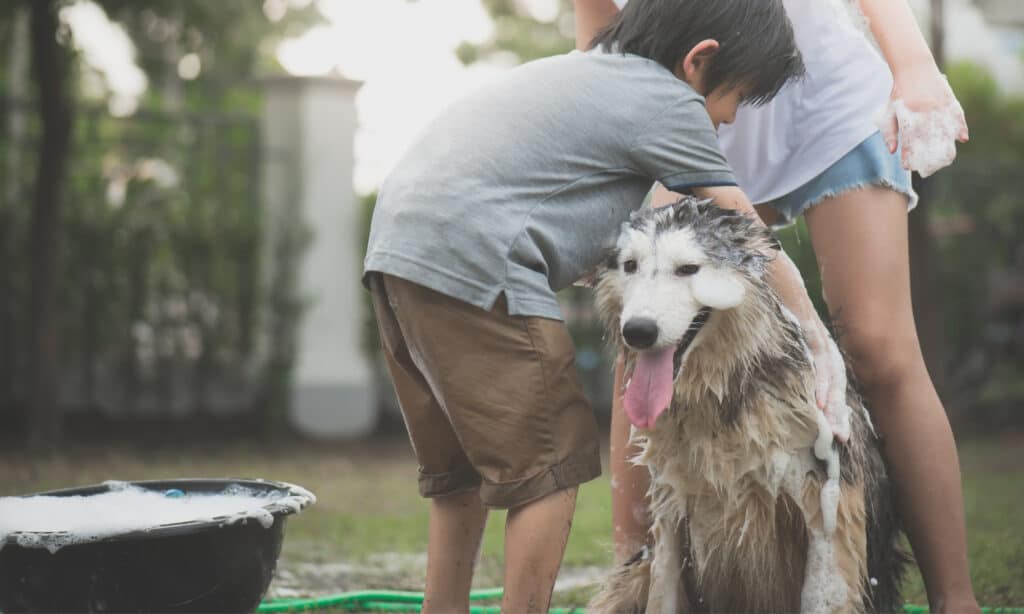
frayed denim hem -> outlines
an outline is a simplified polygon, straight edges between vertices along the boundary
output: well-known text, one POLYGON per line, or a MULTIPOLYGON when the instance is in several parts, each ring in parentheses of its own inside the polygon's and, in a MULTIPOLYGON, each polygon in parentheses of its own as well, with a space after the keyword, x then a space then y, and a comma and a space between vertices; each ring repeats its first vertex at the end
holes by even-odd
POLYGON ((774 230, 784 229, 796 223, 798 217, 805 214, 808 210, 828 200, 852 191, 873 187, 880 187, 894 191, 906 197, 908 201, 907 206, 908 213, 916 207, 919 201, 917 193, 911 188, 907 189, 883 178, 878 178, 871 180, 866 180, 830 189, 806 200, 797 207, 795 214, 788 209, 794 209, 790 207, 783 208, 778 206, 779 200, 769 202, 764 204, 771 207, 778 215, 777 219, 769 226, 774 230))
POLYGON ((899 151, 890 153, 880 133, 876 132, 813 179, 785 195, 764 203, 778 212, 778 219, 772 226, 777 229, 791 225, 810 208, 826 200, 840 196, 848 192, 869 187, 882 187, 904 195, 908 200, 908 212, 917 206, 918 198, 912 187, 911 174, 902 167, 899 151))

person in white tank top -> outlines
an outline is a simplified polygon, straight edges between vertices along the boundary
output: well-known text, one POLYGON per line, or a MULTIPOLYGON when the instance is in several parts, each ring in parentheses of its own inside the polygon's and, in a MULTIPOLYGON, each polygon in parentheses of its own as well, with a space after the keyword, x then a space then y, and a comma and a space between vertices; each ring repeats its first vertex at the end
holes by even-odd
MULTIPOLYGON (((909 180, 912 169, 926 176, 953 162, 956 142, 969 138, 962 109, 934 61, 906 0, 783 0, 808 72, 802 81, 787 85, 771 102, 759 107, 741 107, 733 124, 720 127, 719 140, 740 185, 767 224, 781 227, 803 213, 810 231, 829 311, 845 334, 840 340, 871 408, 873 421, 886 440, 887 459, 900 496, 901 516, 923 575, 932 612, 980 612, 970 583, 958 457, 949 423, 923 361, 911 307, 907 215, 917 201, 909 180), (866 25, 876 40, 877 50, 863 30, 866 25)), ((613 395, 611 461, 614 539, 617 561, 632 555, 646 539, 650 521, 640 512, 649 479, 644 469, 628 462, 639 451, 629 445, 629 425, 618 394, 613 395)), ((611 22, 628 0, 575 0, 577 49, 586 49, 598 31, 611 22)), ((819 406, 826 412, 843 377, 840 363, 816 352, 819 406)), ((807 321, 804 328, 811 339, 824 334, 821 323, 807 321)), ((655 196, 655 206, 676 197, 662 188, 655 196)), ((615 391, 621 390, 621 360, 616 369, 615 391)))

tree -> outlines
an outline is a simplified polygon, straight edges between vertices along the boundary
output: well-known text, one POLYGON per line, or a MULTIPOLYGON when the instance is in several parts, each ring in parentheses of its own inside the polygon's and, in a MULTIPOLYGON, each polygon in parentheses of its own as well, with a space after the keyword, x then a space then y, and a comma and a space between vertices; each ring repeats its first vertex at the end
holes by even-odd
POLYGON ((252 111, 258 102, 242 95, 254 74, 281 71, 276 61, 264 51, 278 38, 299 33, 321 18, 312 4, 301 10, 290 10, 274 22, 269 19, 262 8, 263 2, 231 2, 199 0, 93 0, 115 21, 125 29, 138 51, 136 61, 154 85, 149 91, 147 101, 150 105, 173 109, 186 105, 242 106, 252 111), (202 69, 197 78, 185 81, 178 74, 178 61, 192 53, 200 60, 202 69))
POLYGON ((515 0, 483 0, 484 5, 494 21, 495 31, 494 39, 482 45, 462 44, 457 51, 460 60, 465 64, 469 64, 500 52, 511 53, 522 62, 567 52, 574 48, 574 41, 572 29, 572 3, 568 0, 557 0, 559 10, 555 19, 549 22, 539 20, 531 16, 522 3, 515 0))
POLYGON ((60 408, 59 345, 56 314, 56 265, 60 249, 59 225, 62 191, 65 179, 71 126, 70 102, 67 93, 68 53, 57 41, 59 0, 27 0, 31 17, 30 24, 33 72, 37 84, 42 128, 31 222, 31 293, 30 297, 31 330, 30 441, 33 447, 53 446, 60 440, 62 429, 60 408))

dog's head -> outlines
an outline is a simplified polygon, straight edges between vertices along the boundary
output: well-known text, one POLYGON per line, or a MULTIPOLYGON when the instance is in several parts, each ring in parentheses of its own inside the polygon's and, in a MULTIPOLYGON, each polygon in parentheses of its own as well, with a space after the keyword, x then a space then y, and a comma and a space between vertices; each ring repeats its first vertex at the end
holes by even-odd
POLYGON ((686 197, 674 204, 662 208, 638 210, 623 224, 615 247, 611 249, 598 275, 597 286, 598 306, 607 328, 620 344, 636 354, 624 399, 625 408, 633 425, 649 429, 670 403, 674 386, 687 355, 700 340, 701 329, 720 312, 740 307, 752 289, 762 286, 766 265, 780 247, 774 235, 763 225, 735 211, 718 207, 709 202, 686 197))

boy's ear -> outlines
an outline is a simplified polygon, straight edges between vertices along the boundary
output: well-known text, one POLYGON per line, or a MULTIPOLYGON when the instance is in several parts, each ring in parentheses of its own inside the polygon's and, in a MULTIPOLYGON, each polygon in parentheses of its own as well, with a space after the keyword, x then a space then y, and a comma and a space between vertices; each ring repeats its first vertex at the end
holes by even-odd
POLYGON ((718 51, 720 46, 718 41, 713 39, 705 39, 698 43, 681 59, 676 67, 676 76, 687 83, 703 96, 707 96, 710 92, 705 91, 705 76, 711 59, 718 51))

